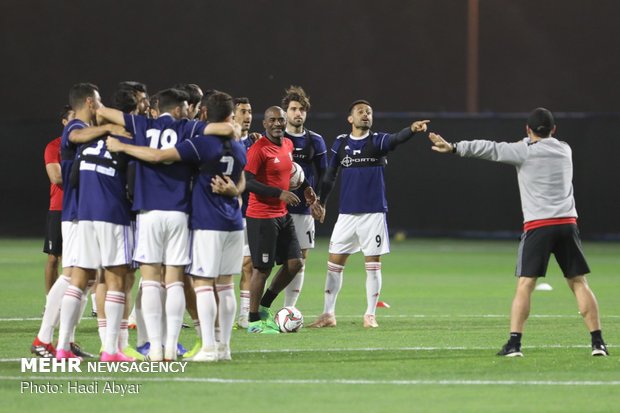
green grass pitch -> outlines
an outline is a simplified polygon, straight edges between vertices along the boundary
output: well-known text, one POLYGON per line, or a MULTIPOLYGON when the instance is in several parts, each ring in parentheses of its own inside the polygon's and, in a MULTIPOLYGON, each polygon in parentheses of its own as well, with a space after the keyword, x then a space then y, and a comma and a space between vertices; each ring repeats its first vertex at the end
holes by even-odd
MULTIPOLYGON (((209 364, 189 364, 183 374, 97 373, 21 373, 18 358, 29 356, 29 346, 37 331, 43 304, 43 266, 45 259, 40 240, 0 240, 0 267, 2 283, 0 294, 0 412, 112 411, 157 412, 358 412, 538 412, 620 412, 620 280, 620 245, 615 243, 585 243, 585 249, 592 271, 589 281, 599 300, 604 334, 612 356, 605 358, 590 357, 589 336, 582 322, 573 297, 553 260, 546 279, 553 291, 534 291, 532 313, 523 338, 524 359, 503 359, 494 355, 507 338, 509 310, 515 285, 513 275, 517 241, 460 241, 439 239, 392 242, 392 253, 383 259, 383 286, 381 298, 392 306, 378 309, 379 329, 367 330, 361 326, 365 303, 363 259, 359 254, 350 258, 337 306, 338 328, 328 329, 302 329, 299 333, 274 336, 250 335, 243 331, 234 331, 232 342, 232 361, 209 364), (141 384, 139 395, 21 394, 21 381, 67 385, 68 381, 105 383, 113 380, 125 384, 141 384)), ((298 306, 309 324, 322 310, 328 240, 321 239, 307 261, 305 285, 298 306)), ((86 350, 96 351, 100 345, 90 307, 78 330, 78 340, 86 350)), ((182 330, 181 342, 189 347, 195 340, 194 329, 182 330)), ((134 331, 129 339, 135 343, 134 331)))

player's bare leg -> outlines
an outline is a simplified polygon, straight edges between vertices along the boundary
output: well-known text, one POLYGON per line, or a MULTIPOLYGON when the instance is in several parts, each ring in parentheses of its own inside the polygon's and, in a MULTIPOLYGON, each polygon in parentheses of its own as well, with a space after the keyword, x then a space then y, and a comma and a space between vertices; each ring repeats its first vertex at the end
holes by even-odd
POLYGON ((592 356, 606 356, 609 354, 602 336, 601 327, 598 304, 595 296, 588 284, 586 277, 582 275, 566 279, 575 296, 578 304, 579 311, 582 316, 586 326, 591 335, 592 345, 592 356))
POLYGON ((513 332, 522 333, 526 322, 529 316, 531 304, 531 295, 536 285, 537 278, 533 277, 526 277, 522 276, 518 278, 516 290, 512 305, 511 314, 510 331, 513 332))
POLYGON ((342 286, 344 268, 349 255, 350 254, 336 254, 330 253, 329 256, 324 295, 324 309, 322 314, 313 322, 308 326, 314 328, 331 327, 335 327, 337 324, 335 315, 335 311, 337 296, 342 286))
POLYGON ((48 255, 44 271, 45 279, 45 290, 46 296, 58 278, 59 272, 58 268, 61 261, 61 257, 52 254, 48 254, 48 255))

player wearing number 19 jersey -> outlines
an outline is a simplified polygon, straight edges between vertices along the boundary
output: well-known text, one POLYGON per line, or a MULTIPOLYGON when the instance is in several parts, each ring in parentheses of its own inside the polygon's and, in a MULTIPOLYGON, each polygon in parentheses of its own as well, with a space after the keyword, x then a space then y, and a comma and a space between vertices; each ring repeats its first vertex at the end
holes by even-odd
POLYGON ((326 279, 324 313, 310 327, 332 327, 336 325, 335 310, 337 295, 342 285, 343 270, 348 256, 361 250, 365 257, 367 307, 363 321, 364 327, 379 327, 374 317, 382 283, 380 256, 389 253, 389 242, 386 218, 387 208, 384 173, 387 154, 398 145, 410 139, 415 132, 425 131, 427 121, 419 121, 395 134, 379 133, 371 132, 373 111, 369 103, 360 99, 350 106, 348 120, 352 127, 351 134, 340 135, 334 143, 328 169, 321 190, 323 205, 333 186, 338 169, 342 168, 342 177, 340 199, 340 212, 330 240, 328 269, 326 279))
MULTIPOLYGON (((133 210, 137 212, 136 248, 133 259, 140 264, 142 278, 142 305, 145 324, 151 346, 150 359, 155 361, 176 359, 178 339, 185 307, 183 284, 184 267, 190 263, 189 252, 189 231, 188 220, 190 209, 190 186, 192 171, 189 165, 181 163, 163 164, 152 164, 140 162, 136 165, 133 210), (166 266, 165 276, 166 290, 166 339, 164 344, 161 330, 162 306, 160 297, 162 266, 166 266), (165 354, 160 350, 165 343, 165 354)), ((150 119, 144 116, 127 114, 107 108, 100 111, 101 116, 126 127, 134 136, 135 145, 159 149, 171 148, 194 135, 202 132, 205 123, 186 120, 188 110, 187 93, 176 89, 168 89, 158 92, 160 115, 157 119, 150 119)))

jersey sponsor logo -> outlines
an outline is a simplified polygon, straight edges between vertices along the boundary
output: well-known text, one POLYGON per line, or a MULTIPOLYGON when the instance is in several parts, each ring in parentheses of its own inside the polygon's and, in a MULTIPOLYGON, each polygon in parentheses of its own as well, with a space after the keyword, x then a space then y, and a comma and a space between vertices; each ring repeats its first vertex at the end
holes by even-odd
POLYGON ((280 163, 280 161, 276 156, 274 159, 274 163, 280 163))
POLYGON ((347 168, 353 165, 353 164, 362 163, 372 163, 377 162, 378 159, 373 157, 365 158, 353 158, 348 155, 346 155, 340 162, 343 167, 347 167, 347 168))
POLYGON ((263 255, 262 253, 262 259, 263 263, 267 263, 269 260, 269 255, 268 253, 264 253, 263 255))

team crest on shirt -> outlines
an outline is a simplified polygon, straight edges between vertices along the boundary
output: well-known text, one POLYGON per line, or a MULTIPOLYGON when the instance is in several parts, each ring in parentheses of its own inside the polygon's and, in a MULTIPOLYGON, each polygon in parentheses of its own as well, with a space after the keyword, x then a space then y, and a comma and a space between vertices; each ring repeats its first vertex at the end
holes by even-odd
POLYGON ((266 263, 269 261, 269 254, 265 253, 266 254, 262 254, 262 260, 265 264, 266 263))
POLYGON ((274 163, 280 163, 280 161, 276 156, 274 159, 274 163))

